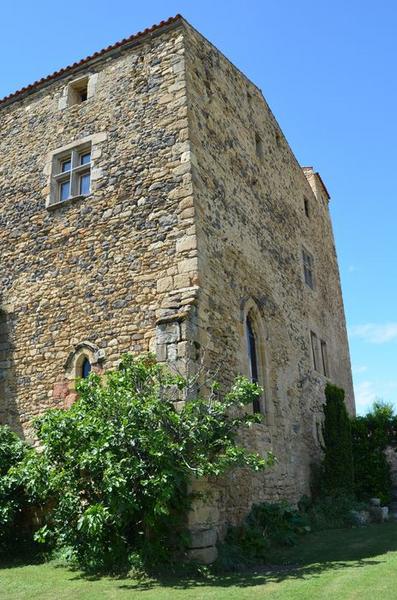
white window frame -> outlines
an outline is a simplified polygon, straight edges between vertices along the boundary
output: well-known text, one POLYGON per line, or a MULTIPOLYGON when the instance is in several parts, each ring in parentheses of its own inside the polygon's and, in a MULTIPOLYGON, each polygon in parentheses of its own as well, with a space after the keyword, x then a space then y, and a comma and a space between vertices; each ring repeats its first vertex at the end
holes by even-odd
MULTIPOLYGON (((106 132, 98 132, 98 133, 75 140, 65 145, 52 150, 47 155, 46 161, 44 165, 43 173, 46 177, 46 185, 42 192, 46 198, 45 207, 50 210, 70 204, 75 200, 85 198, 91 198, 100 185, 103 185, 102 181, 106 177, 106 173, 100 165, 100 158, 103 151, 103 147, 108 137, 106 132), (72 155, 73 150, 82 153, 91 147, 90 178, 90 194, 71 196, 68 200, 58 201, 57 188, 60 179, 62 179, 61 168, 61 162, 72 155)), ((85 165, 80 169, 80 174, 87 165, 85 165)))
POLYGON ((50 201, 50 205, 61 204, 70 200, 87 197, 91 194, 92 155, 92 146, 91 141, 74 147, 59 153, 54 154, 52 162, 51 190, 50 201), (88 175, 90 176, 89 192, 82 193, 80 188, 82 177, 88 175), (69 182, 69 194, 68 198, 61 199, 61 187, 64 182, 69 182), (90 153, 90 162, 81 165, 81 157, 90 153), (62 171, 62 165, 69 160, 71 164, 70 170, 62 171))

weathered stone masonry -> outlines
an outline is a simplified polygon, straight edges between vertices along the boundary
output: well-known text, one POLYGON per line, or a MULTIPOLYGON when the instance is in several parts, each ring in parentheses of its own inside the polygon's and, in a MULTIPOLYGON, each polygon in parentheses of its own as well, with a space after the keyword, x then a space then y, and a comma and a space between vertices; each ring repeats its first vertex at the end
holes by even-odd
POLYGON ((260 91, 218 51, 179 16, 98 54, 0 102, 0 259, 0 418, 33 441, 31 420, 49 406, 68 406, 74 399, 73 382, 86 357, 98 372, 117 366, 121 352, 156 351, 158 358, 186 373, 194 372, 200 360, 210 371, 221 367, 218 376, 226 386, 237 372, 251 374, 245 329, 248 316, 255 321, 259 381, 265 390, 260 406, 266 421, 251 430, 244 442, 263 454, 271 447, 278 458, 277 466, 265 475, 237 471, 220 482, 210 482, 211 495, 201 505, 197 503, 190 518, 198 557, 211 559, 217 531, 222 533, 228 523, 239 521, 255 500, 286 498, 294 502, 309 491, 310 465, 320 457, 319 438, 325 376, 314 368, 310 332, 326 343, 328 378, 346 390, 348 409, 355 411, 343 305, 326 188, 312 168, 300 168, 260 91), (91 189, 88 196, 52 203, 54 155, 79 143, 91 147, 91 189), (314 290, 303 280, 302 248, 314 258, 314 290), (88 80, 87 100, 77 101, 83 81, 88 80))

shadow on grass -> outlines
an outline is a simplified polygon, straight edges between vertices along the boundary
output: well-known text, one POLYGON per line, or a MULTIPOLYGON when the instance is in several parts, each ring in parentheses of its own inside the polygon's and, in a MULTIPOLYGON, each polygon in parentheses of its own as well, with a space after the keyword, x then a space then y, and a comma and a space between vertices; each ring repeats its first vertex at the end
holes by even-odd
POLYGON ((158 587, 167 587, 177 589, 186 589, 194 587, 247 587, 281 582, 292 579, 296 580, 317 577, 326 572, 336 572, 348 568, 370 568, 385 562, 382 556, 388 552, 397 551, 397 523, 375 525, 363 528, 334 530, 311 534, 304 538, 300 544, 286 551, 278 557, 280 563, 276 565, 260 565, 235 573, 227 573, 211 574, 201 577, 186 577, 157 576, 154 580, 134 581, 123 580, 118 587, 122 589, 139 590, 146 590, 158 587))
MULTIPOLYGON (((202 576, 187 574, 157 574, 151 578, 140 580, 119 577, 113 579, 119 589, 136 590, 147 590, 159 588, 180 589, 207 587, 227 588, 232 586, 241 588, 282 582, 288 580, 302 580, 320 576, 326 572, 337 572, 347 568, 354 569, 370 568, 385 562, 382 555, 392 551, 397 551, 397 522, 381 525, 374 525, 363 528, 324 531, 307 535, 298 545, 285 551, 275 558, 278 564, 270 565, 256 565, 238 572, 216 573, 205 569, 202 576)), ((0 561, 0 568, 13 568, 43 563, 43 556, 22 557, 18 560, 0 561)), ((100 575, 90 575, 74 569, 69 569, 71 581, 82 579, 93 581, 101 579, 100 575)), ((60 563, 52 566, 65 568, 65 565, 60 563)))
POLYGON ((336 563, 332 562, 299 567, 294 567, 284 568, 276 565, 272 567, 266 566, 258 567, 249 571, 237 573, 188 578, 184 577, 175 578, 169 577, 161 577, 151 580, 124 582, 117 586, 121 589, 140 591, 154 589, 157 587, 167 587, 177 590, 204 587, 215 587, 219 588, 236 587, 242 588, 281 582, 292 579, 304 579, 319 576, 326 571, 337 571, 347 567, 352 568, 364 568, 371 566, 380 564, 385 561, 377 560, 359 560, 361 561, 338 562, 336 563))

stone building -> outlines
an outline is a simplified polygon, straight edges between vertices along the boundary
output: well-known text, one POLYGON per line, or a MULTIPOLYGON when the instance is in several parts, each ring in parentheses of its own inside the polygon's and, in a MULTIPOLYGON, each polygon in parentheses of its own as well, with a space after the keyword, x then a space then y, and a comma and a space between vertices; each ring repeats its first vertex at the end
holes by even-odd
POLYGON ((196 528, 198 553, 210 554, 216 530, 222 532, 227 523, 239 521, 255 500, 284 498, 294 501, 309 490, 310 465, 319 458, 324 384, 328 379, 345 389, 348 411, 355 412, 345 320, 326 186, 311 166, 301 169, 259 89, 179 15, 92 55, 0 100, 0 258, 0 420, 32 440, 31 420, 47 408, 67 406, 74 400, 73 381, 93 369, 100 371, 116 367, 123 352, 156 351, 159 359, 192 374, 200 361, 227 385, 237 373, 245 373, 263 385, 263 396, 253 410, 262 412, 265 420, 251 429, 245 443, 262 454, 271 448, 279 461, 267 474, 234 473, 213 485, 210 500, 193 511, 190 524, 196 528))

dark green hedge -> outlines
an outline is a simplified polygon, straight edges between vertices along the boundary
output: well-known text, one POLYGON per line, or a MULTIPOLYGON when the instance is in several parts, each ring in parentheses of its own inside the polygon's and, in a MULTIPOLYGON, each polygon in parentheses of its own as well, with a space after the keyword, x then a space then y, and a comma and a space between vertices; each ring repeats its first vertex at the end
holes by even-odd
POLYGON ((345 394, 343 389, 328 383, 325 389, 326 403, 324 409, 325 417, 323 431, 324 441, 324 456, 321 489, 322 493, 333 495, 338 495, 342 493, 350 495, 354 494, 354 479, 352 445, 351 429, 351 425, 344 401, 345 394))

